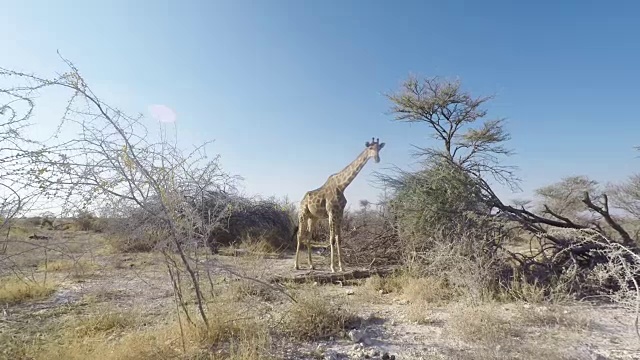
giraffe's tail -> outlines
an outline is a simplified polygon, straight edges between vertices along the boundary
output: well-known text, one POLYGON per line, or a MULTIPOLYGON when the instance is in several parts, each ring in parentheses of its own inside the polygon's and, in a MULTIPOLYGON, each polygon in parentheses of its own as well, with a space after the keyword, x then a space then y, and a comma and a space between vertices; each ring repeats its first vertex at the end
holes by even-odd
POLYGON ((298 225, 294 227, 293 233, 291 239, 291 241, 292 243, 296 241, 296 236, 299 230, 299 225, 298 225))

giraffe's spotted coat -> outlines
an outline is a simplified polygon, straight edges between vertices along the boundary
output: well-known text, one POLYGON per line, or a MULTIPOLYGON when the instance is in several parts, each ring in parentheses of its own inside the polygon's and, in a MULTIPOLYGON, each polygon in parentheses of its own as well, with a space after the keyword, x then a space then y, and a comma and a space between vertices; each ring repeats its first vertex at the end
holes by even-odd
POLYGON ((330 232, 329 239, 331 254, 331 271, 335 273, 334 262, 334 246, 337 252, 339 271, 343 271, 340 252, 341 224, 347 201, 344 195, 344 191, 360 172, 369 159, 373 158, 376 163, 380 161, 379 152, 386 143, 379 143, 379 139, 373 139, 365 144, 365 150, 361 152, 357 158, 341 171, 330 176, 322 187, 307 192, 302 199, 298 217, 299 223, 295 261, 294 265, 295 269, 299 269, 298 262, 298 256, 301 242, 306 238, 307 242, 309 268, 313 269, 310 243, 312 230, 318 220, 323 219, 328 219, 330 232))

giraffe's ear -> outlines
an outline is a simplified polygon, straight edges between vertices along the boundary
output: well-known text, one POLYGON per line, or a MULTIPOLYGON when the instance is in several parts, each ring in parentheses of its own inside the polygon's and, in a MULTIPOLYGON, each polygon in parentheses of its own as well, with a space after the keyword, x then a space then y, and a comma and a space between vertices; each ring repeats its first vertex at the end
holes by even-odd
POLYGON ((385 145, 384 141, 383 143, 380 143, 379 145, 379 149, 382 149, 385 145))
POLYGON ((365 147, 369 147, 371 145, 368 141, 365 143, 365 147))

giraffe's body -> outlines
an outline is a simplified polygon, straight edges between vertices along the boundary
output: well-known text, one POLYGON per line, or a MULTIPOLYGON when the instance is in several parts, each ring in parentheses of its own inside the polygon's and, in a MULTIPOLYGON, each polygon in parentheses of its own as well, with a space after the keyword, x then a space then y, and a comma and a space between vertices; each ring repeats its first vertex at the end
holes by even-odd
POLYGON ((299 224, 297 230, 297 243, 294 268, 298 270, 298 257, 300 246, 303 238, 307 238, 308 261, 310 269, 313 269, 311 257, 311 232, 317 221, 323 219, 329 219, 329 239, 331 254, 331 271, 335 273, 334 262, 334 244, 337 252, 339 271, 343 271, 340 252, 341 224, 347 200, 344 194, 344 190, 355 178, 370 158, 374 158, 379 163, 379 150, 383 148, 385 144, 373 139, 371 143, 366 142, 366 148, 357 158, 341 171, 330 176, 321 187, 307 192, 302 199, 298 216, 299 224))

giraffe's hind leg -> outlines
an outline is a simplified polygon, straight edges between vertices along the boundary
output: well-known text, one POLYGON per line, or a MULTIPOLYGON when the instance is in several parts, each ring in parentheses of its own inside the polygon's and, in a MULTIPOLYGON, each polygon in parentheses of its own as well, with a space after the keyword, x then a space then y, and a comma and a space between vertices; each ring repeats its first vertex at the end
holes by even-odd
MULTIPOLYGON (((336 217, 336 219, 334 219, 334 226, 333 230, 334 236, 334 244, 336 248, 337 254, 338 266, 338 270, 343 273, 343 268, 341 260, 341 252, 340 248, 341 232, 341 228, 342 224, 339 217, 336 217)), ((332 264, 333 266, 333 262, 332 260, 332 264)))
POLYGON ((299 222, 297 235, 296 254, 295 253, 294 268, 295 270, 299 270, 299 266, 298 262, 300 247, 302 241, 305 235, 307 230, 305 224, 307 220, 307 218, 304 213, 305 212, 301 212, 299 216, 299 222))

